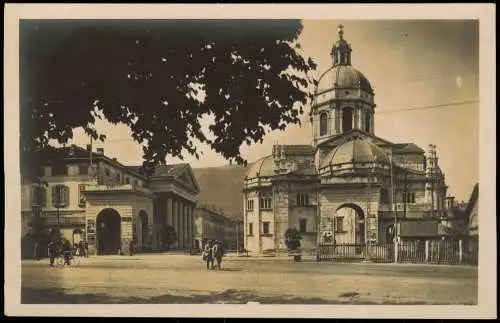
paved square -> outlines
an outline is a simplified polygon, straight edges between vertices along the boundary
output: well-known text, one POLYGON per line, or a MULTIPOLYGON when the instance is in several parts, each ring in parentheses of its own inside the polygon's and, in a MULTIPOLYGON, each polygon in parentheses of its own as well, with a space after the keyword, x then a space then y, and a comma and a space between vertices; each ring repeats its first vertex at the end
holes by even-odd
POLYGON ((158 255, 112 256, 92 257, 83 261, 79 267, 48 267, 48 260, 36 261, 22 261, 22 303, 69 304, 144 303, 148 304, 195 303, 241 303, 254 302, 280 304, 460 304, 477 305, 477 268, 464 266, 392 264, 337 264, 308 261, 295 263, 287 259, 245 258, 225 257, 222 271, 208 271, 199 256, 162 254, 158 255))

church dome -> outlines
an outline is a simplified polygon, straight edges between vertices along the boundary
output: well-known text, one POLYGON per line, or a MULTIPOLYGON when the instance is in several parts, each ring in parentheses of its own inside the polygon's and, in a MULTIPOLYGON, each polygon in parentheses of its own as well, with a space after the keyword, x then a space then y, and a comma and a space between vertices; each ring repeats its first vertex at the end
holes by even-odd
POLYGON ((274 156, 270 155, 260 159, 252 165, 250 167, 247 172, 245 177, 246 179, 250 179, 262 177, 269 177, 275 175, 274 170, 274 164, 273 157, 274 156))
POLYGON ((370 83, 366 77, 357 69, 350 65, 338 65, 333 67, 324 74, 320 81, 318 85, 318 92, 334 89, 360 89, 365 91, 373 95, 373 89, 370 83))
POLYGON ((321 162, 321 167, 326 167, 330 165, 339 165, 349 163, 370 163, 375 162, 381 164, 389 164, 390 162, 389 158, 384 150, 367 139, 359 138, 354 138, 333 149, 321 162))

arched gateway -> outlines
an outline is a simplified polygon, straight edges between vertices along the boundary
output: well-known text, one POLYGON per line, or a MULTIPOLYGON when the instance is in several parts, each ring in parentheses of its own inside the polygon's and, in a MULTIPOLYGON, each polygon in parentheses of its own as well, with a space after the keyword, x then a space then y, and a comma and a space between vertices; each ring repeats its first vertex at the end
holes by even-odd
POLYGON ((102 211, 97 215, 96 222, 96 233, 97 241, 96 241, 98 253, 100 255, 117 255, 121 247, 121 217, 119 213, 113 209, 109 208, 102 211))
POLYGON ((337 242, 351 244, 365 244, 365 218, 363 210, 358 205, 350 203, 346 203, 337 208, 335 215, 335 232, 338 237, 337 242))

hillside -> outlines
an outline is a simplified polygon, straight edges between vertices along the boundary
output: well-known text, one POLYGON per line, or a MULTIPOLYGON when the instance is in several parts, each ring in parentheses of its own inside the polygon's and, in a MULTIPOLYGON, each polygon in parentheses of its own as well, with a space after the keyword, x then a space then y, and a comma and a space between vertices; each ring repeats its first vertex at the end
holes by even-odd
POLYGON ((196 178, 199 184, 201 192, 198 198, 200 204, 207 204, 212 205, 221 210, 230 217, 243 219, 243 204, 242 191, 244 178, 247 168, 241 166, 227 165, 227 166, 204 168, 197 168, 193 169, 196 178))

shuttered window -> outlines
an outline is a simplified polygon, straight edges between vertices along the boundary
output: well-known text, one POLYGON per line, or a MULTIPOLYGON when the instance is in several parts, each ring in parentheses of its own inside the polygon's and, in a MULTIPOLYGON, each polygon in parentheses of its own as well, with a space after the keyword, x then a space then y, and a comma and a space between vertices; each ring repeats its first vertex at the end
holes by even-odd
POLYGON ((47 205, 47 200, 46 189, 45 187, 37 186, 32 186, 31 189, 31 205, 34 206, 46 207, 47 205))
POLYGON ((52 187, 52 205, 57 208, 66 208, 69 206, 70 198, 69 191, 69 187, 65 185, 57 185, 52 187))

